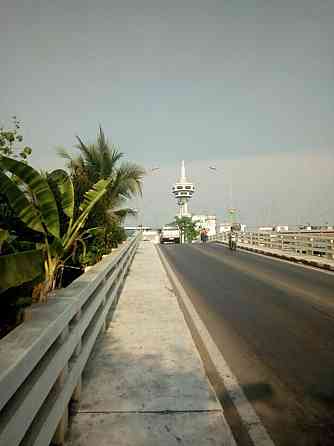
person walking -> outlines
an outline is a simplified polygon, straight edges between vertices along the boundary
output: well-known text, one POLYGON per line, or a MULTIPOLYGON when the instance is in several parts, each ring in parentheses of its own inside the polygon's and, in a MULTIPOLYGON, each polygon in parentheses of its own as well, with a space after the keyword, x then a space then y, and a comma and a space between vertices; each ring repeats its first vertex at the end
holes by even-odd
POLYGON ((237 234, 234 230, 232 226, 231 229, 229 233, 229 237, 228 240, 229 244, 229 248, 232 250, 236 250, 237 244, 237 234))
POLYGON ((200 234, 201 239, 202 243, 205 243, 207 241, 208 237, 207 230, 204 228, 202 228, 200 234))

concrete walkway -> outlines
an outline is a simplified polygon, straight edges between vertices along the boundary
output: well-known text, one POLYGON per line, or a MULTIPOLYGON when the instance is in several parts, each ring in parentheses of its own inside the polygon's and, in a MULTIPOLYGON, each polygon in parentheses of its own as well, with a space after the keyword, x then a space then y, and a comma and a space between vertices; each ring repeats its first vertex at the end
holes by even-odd
POLYGON ((149 242, 142 242, 136 255, 114 316, 108 330, 100 339, 86 370, 83 381, 83 391, 80 409, 73 419, 67 446, 159 446, 178 446, 182 445, 203 446, 233 446, 235 443, 225 420, 222 409, 205 375, 201 360, 197 351, 155 247, 149 242))

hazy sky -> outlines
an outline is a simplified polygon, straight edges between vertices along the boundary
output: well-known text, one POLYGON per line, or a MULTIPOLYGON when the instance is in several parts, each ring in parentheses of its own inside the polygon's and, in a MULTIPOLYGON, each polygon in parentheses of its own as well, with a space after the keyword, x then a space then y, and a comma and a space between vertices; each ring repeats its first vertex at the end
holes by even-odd
POLYGON ((234 204, 239 208, 241 217, 249 223, 276 222, 334 221, 332 197, 334 157, 334 0, 201 0, 120 0, 0 0, 0 89, 1 107, 0 122, 8 123, 11 115, 16 114, 23 121, 25 141, 33 148, 33 162, 36 167, 53 168, 63 165, 55 152, 55 146, 73 147, 76 134, 93 141, 99 123, 130 160, 138 162, 147 167, 160 166, 160 170, 146 180, 144 200, 135 201, 142 210, 141 220, 149 224, 162 224, 175 214, 175 204, 170 194, 171 183, 179 174, 179 160, 186 159, 189 175, 197 185, 197 193, 190 206, 194 210, 215 213, 223 219, 228 202, 228 185, 232 182, 234 204), (208 166, 213 163, 220 167, 221 174, 210 173, 208 166))

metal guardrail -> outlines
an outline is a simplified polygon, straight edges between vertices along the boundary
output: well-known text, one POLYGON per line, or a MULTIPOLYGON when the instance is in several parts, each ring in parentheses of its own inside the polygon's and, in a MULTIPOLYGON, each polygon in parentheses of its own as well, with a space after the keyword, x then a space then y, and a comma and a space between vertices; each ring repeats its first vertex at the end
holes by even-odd
MULTIPOLYGON (((266 248, 293 253, 297 255, 302 255, 322 257, 329 259, 334 259, 334 238, 333 234, 314 235, 298 234, 271 233, 257 232, 240 232, 238 235, 238 243, 245 247, 249 246, 266 248)), ((228 243, 228 233, 221 233, 214 236, 210 236, 209 240, 213 241, 216 240, 228 243)))
POLYGON ((63 444, 67 427, 69 404, 80 399, 82 373, 99 333, 105 329, 108 314, 117 301, 126 274, 136 251, 141 235, 140 233, 121 248, 119 253, 106 257, 66 288, 56 291, 49 299, 48 303, 33 306, 31 319, 15 329, 0 341, 0 446, 46 446, 50 444, 63 444))

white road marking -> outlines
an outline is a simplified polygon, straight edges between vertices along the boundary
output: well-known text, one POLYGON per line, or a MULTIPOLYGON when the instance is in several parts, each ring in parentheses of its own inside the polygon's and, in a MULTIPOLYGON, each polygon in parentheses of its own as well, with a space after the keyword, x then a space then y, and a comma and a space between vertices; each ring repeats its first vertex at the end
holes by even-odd
POLYGON ((161 249, 158 246, 158 250, 169 277, 183 302, 186 309, 201 339, 216 370, 223 382, 224 386, 228 393, 254 445, 255 446, 275 446, 267 431, 261 422, 253 407, 247 398, 239 384, 237 379, 232 372, 224 358, 198 314, 179 280, 170 266, 161 249))

